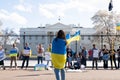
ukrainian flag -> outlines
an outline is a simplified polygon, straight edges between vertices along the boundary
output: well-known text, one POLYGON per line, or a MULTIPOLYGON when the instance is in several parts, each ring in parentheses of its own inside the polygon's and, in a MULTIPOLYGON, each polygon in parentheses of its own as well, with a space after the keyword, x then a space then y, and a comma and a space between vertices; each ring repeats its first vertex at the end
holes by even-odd
POLYGON ((120 30, 120 23, 117 23, 116 30, 120 30))
POLYGON ((73 36, 74 37, 70 37, 70 34, 68 34, 66 35, 67 43, 68 44, 69 44, 73 41, 79 41, 80 39, 80 31, 76 32, 73 36))
POLYGON ((10 55, 8 56, 12 57, 15 56, 16 58, 18 53, 17 49, 11 49, 10 51, 10 55))
POLYGON ((63 69, 65 67, 66 59, 66 41, 62 39, 56 38, 55 38, 52 43, 52 51, 51 55, 52 63, 54 67, 54 68, 59 69, 63 69))

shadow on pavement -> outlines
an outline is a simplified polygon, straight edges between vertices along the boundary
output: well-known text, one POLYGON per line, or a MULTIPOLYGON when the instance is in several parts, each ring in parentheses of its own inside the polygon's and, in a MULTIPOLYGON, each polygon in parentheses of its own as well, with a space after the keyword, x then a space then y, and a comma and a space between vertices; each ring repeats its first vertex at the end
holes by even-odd
POLYGON ((29 75, 20 75, 15 77, 23 77, 34 76, 40 76, 40 74, 33 74, 29 75))

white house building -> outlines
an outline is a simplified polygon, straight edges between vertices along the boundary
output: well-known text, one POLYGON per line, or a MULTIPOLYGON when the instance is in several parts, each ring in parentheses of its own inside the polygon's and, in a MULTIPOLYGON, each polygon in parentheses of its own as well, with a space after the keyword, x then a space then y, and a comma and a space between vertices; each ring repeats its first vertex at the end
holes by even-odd
POLYGON ((67 25, 60 23, 55 23, 57 24, 50 25, 48 24, 45 26, 44 27, 42 26, 35 28, 21 28, 20 31, 20 36, 21 34, 20 41, 21 44, 20 48, 22 49, 24 45, 24 43, 27 43, 25 42, 29 43, 30 48, 31 47, 33 54, 36 54, 37 53, 36 48, 36 46, 40 43, 42 43, 45 49, 46 50, 49 43, 51 43, 53 39, 58 31, 58 30, 62 30, 61 29, 65 31, 66 34, 69 33, 72 35, 77 31, 80 30, 80 33, 81 37, 80 41, 70 43, 70 45, 73 50, 78 52, 80 49, 80 45, 81 47, 85 46, 88 50, 89 49, 92 47, 91 41, 92 37, 90 36, 88 36, 94 34, 96 30, 93 28, 84 28, 79 26, 71 25, 67 25))

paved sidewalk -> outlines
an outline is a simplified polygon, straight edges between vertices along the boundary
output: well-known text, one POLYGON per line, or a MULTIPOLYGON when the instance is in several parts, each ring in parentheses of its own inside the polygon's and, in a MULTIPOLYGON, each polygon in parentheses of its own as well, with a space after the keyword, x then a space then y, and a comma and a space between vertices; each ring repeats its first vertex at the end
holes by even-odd
MULTIPOLYGON (((6 69, 8 70, 0 70, 0 80, 55 80, 55 76, 53 70, 37 71, 32 70, 34 69, 22 70, 12 70, 6 69)), ((102 70, 104 69, 98 70, 91 70, 87 69, 86 72, 66 72, 66 80, 120 80, 120 70, 102 70)))
MULTIPOLYGON (((18 68, 17 70, 13 69, 14 70, 9 69, 9 67, 6 68, 6 70, 2 70, 1 68, 0 73, 0 80, 55 80, 55 78, 54 71, 52 70, 36 71, 35 72, 33 68, 34 66, 37 62, 37 60, 30 60, 30 62, 29 66, 32 66, 30 67, 26 70, 24 69, 20 69, 18 68)), ((91 68, 86 68, 86 71, 85 72, 77 71, 66 71, 66 80, 120 80, 120 69, 116 70, 116 69, 111 70, 110 68, 107 70, 102 69, 104 68, 100 68, 97 70, 94 69, 93 71, 91 68)), ((9 66, 10 64, 10 60, 5 60, 5 66, 9 66)), ((19 67, 20 65, 21 67, 22 62, 23 61, 19 60, 17 62, 19 67)), ((87 61, 87 65, 90 66, 92 65, 92 62, 91 61, 87 61)), ((103 62, 99 62, 98 65, 101 66, 102 66, 103 62)), ((44 61, 44 64, 46 64, 46 61, 44 61)), ((110 66, 110 61, 109 64, 110 66)))

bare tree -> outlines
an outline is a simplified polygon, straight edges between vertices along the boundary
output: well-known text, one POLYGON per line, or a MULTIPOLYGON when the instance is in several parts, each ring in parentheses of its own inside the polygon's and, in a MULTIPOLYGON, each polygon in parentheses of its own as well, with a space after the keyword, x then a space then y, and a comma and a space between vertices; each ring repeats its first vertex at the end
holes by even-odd
MULTIPOLYGON (((6 52, 7 47, 6 49, 7 46, 5 45, 10 45, 14 43, 17 43, 17 41, 19 38, 19 37, 14 31, 14 29, 11 29, 7 28, 3 30, 0 28, 0 44, 2 44, 4 47, 6 52)), ((0 27, 3 25, 2 21, 0 19, 0 27)))
POLYGON ((19 37, 13 30, 14 29, 10 29, 6 28, 5 30, 2 30, 2 38, 3 36, 2 41, 4 41, 4 44, 9 44, 16 43, 16 40, 20 38, 19 37))
POLYGON ((115 45, 115 40, 118 40, 115 35, 116 35, 116 28, 115 28, 117 23, 119 23, 120 21, 120 13, 114 12, 109 12, 105 10, 100 10, 91 18, 93 22, 93 23, 95 26, 96 31, 95 35, 96 35, 100 36, 98 38, 94 38, 93 41, 94 42, 99 41, 99 43, 102 38, 100 37, 103 37, 103 41, 107 43, 108 45, 109 43, 110 48, 112 44, 115 45))
POLYGON ((0 37, 0 43, 4 46, 5 52, 6 54, 7 46, 8 45, 12 45, 10 44, 16 43, 16 42, 19 38, 19 36, 12 30, 14 29, 10 29, 6 28, 5 30, 2 30, 2 35, 0 37))

